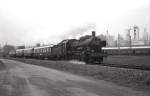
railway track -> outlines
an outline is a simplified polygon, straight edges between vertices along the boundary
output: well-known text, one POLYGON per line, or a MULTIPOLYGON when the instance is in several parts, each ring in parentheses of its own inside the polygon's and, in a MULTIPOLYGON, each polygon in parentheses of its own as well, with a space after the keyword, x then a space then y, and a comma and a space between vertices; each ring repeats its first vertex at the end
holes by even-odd
POLYGON ((150 67, 146 66, 140 66, 130 65, 120 64, 106 63, 102 63, 99 65, 106 66, 114 67, 123 68, 134 69, 145 70, 150 71, 150 67))
MULTIPOLYGON (((110 63, 104 62, 100 64, 99 63, 100 66, 104 66, 115 67, 121 68, 134 69, 145 70, 150 71, 150 66, 143 66, 145 65, 141 66, 129 65, 115 63, 110 63)), ((94 63, 96 64, 91 63, 90 65, 97 65, 99 64, 94 63)), ((9 59, 10 59, 10 58, 9 57, 9 59)), ((16 60, 16 59, 15 58, 15 60, 16 60)))

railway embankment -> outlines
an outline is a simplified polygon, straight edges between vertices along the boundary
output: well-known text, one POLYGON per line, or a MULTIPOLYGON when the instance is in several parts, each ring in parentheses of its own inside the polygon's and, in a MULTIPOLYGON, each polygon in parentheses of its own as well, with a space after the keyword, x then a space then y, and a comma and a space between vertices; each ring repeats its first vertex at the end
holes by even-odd
POLYGON ((40 66, 49 67, 47 68, 52 68, 63 71, 84 76, 90 76, 90 77, 102 80, 105 80, 116 83, 120 85, 126 86, 137 90, 150 90, 150 71, 135 69, 120 68, 114 67, 104 66, 98 65, 94 65, 78 64, 74 64, 67 61, 55 61, 45 60, 27 59, 20 59, 16 58, 18 59, 13 59, 16 60, 30 64, 32 64, 40 66))

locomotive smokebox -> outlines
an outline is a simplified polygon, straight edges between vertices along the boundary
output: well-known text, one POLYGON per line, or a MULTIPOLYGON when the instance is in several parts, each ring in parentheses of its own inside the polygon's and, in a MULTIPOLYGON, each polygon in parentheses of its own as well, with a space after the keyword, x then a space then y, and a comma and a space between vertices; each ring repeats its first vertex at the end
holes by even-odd
POLYGON ((92 31, 92 37, 95 37, 96 35, 96 31, 92 31))

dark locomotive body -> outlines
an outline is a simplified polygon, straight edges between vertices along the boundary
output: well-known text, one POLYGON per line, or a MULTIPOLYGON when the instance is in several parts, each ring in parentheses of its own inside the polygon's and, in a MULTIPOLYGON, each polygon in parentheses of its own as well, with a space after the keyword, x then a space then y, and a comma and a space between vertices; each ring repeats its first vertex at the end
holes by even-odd
POLYGON ((58 44, 52 47, 52 57, 55 59, 62 60, 60 59, 70 60, 72 59, 84 61, 87 63, 101 63, 103 60, 104 55, 102 50, 101 48, 105 46, 106 46, 106 42, 104 41, 100 41, 102 40, 96 37, 94 31, 92 36, 88 36, 82 37, 78 40, 74 39, 70 39, 64 40, 58 44))
POLYGON ((91 36, 88 35, 80 38, 79 40, 75 39, 67 39, 62 41, 56 45, 52 46, 47 46, 31 48, 23 49, 16 50, 16 57, 36 58, 40 59, 44 59, 61 60, 70 60, 72 59, 84 61, 87 63, 101 63, 103 61, 103 57, 105 56, 102 50, 102 47, 106 46, 106 41, 101 41, 101 39, 96 37, 95 34, 95 32, 93 31, 91 36))

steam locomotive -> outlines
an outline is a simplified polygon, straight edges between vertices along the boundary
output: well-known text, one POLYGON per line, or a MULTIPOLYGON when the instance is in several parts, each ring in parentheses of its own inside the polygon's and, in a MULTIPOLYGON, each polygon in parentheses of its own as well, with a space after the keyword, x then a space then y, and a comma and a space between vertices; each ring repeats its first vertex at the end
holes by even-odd
POLYGON ((72 59, 79 60, 83 61, 87 63, 101 63, 103 61, 103 57, 106 56, 103 52, 102 49, 102 47, 106 46, 106 41, 103 41, 99 38, 95 36, 96 34, 96 32, 94 31, 92 31, 92 35, 87 35, 82 37, 81 36, 79 40, 75 39, 69 39, 63 40, 59 43, 57 45, 53 45, 38 47, 31 48, 19 49, 15 50, 15 52, 10 52, 10 56, 15 57, 33 58, 42 59, 60 60, 70 60, 72 59))

